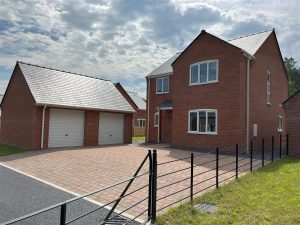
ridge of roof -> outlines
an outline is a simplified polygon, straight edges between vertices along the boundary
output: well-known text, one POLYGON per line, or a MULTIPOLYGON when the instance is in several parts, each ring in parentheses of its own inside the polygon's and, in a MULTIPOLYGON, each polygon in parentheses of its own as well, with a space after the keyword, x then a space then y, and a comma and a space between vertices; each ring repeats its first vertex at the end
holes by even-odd
POLYGON ((60 72, 67 73, 71 74, 85 77, 92 78, 99 80, 106 81, 110 81, 112 80, 106 79, 105 79, 93 76, 86 75, 78 73, 67 71, 66 71, 59 69, 43 66, 37 65, 38 64, 33 64, 21 61, 17 61, 17 65, 19 63, 26 65, 32 66, 40 68, 47 69, 60 72))
POLYGON ((272 31, 274 31, 274 27, 273 29, 269 29, 264 31, 260 31, 255 33, 245 35, 238 37, 228 40, 229 41, 231 41, 243 38, 255 35, 267 32, 272 31))

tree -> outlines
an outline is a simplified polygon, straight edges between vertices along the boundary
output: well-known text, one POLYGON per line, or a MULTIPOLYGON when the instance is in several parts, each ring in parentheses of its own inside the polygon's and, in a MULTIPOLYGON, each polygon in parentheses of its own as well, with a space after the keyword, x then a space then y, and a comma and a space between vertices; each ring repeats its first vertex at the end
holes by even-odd
POLYGON ((288 93, 289 96, 293 95, 295 93, 299 90, 300 90, 300 68, 297 67, 296 64, 297 63, 292 57, 288 58, 285 57, 284 60, 285 67, 288 75, 289 80, 288 93))

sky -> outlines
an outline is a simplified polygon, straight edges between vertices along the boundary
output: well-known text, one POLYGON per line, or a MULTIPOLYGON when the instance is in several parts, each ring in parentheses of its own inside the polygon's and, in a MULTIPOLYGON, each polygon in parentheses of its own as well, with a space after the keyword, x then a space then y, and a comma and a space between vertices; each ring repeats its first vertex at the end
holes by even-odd
POLYGON ((275 0, 231 1, 215 0, 198 1, 194 0, 54 0, 0 0, 0 94, 4 93, 16 62, 21 61, 53 68, 109 79, 113 82, 120 82, 126 89, 137 92, 144 98, 146 94, 146 87, 145 76, 175 53, 184 50, 191 41, 204 29, 208 32, 225 40, 269 29, 275 28, 283 57, 292 57, 300 63, 300 1, 296 0, 275 0))

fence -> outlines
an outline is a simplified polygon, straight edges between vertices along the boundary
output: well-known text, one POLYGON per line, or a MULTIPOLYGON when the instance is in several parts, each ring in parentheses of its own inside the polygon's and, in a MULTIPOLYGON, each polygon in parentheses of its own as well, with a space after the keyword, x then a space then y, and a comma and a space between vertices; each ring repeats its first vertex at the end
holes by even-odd
MULTIPOLYGON (((2 224, 4 225, 13 224, 30 220, 29 224, 41 224, 30 219, 54 210, 51 215, 44 215, 42 219, 56 217, 60 225, 73 224, 91 224, 88 217, 94 214, 98 215, 95 224, 145 224, 149 222, 155 224, 157 213, 188 199, 193 204, 194 196, 198 195, 210 189, 217 188, 222 184, 232 179, 238 179, 239 175, 247 171, 251 172, 257 168, 282 157, 288 154, 289 146, 288 135, 284 136, 280 135, 277 139, 273 137, 266 139, 251 141, 249 150, 245 145, 238 144, 227 148, 217 148, 209 152, 192 153, 186 157, 169 161, 158 162, 157 150, 149 151, 132 177, 126 179, 109 186, 94 191, 21 217, 2 224), (120 193, 104 194, 96 197, 102 199, 106 196, 113 196, 105 204, 91 208, 87 211, 75 216, 70 215, 71 209, 70 205, 75 202, 86 199, 89 197, 103 193, 115 189, 120 190, 120 193), (129 198, 128 204, 124 204, 125 198, 129 198), (138 186, 134 187, 133 182, 138 183, 138 186)), ((44 220, 42 224, 47 224, 44 220)), ((49 224, 54 224, 52 220, 49 224)))

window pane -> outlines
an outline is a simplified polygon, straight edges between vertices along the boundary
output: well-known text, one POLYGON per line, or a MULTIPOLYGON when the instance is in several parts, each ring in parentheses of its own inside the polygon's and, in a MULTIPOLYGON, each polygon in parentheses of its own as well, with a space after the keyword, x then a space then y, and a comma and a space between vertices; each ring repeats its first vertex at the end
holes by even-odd
POLYGON ((160 78, 156 79, 156 89, 157 93, 161 93, 162 91, 162 80, 163 79, 160 78))
POLYGON ((199 82, 198 73, 198 65, 195 65, 191 67, 191 76, 190 80, 191 78, 191 83, 197 83, 199 82))
POLYGON ((199 114, 199 132, 206 132, 206 128, 205 130, 206 124, 206 112, 204 111, 200 111, 199 114))
POLYGON ((164 77, 163 80, 163 92, 169 92, 169 77, 164 77))
POLYGON ((209 64, 209 72, 208 81, 214 81, 216 80, 217 72, 217 64, 216 62, 212 62, 210 63, 209 64))
POLYGON ((154 116, 154 125, 158 125, 158 113, 155 113, 154 116))
POLYGON ((215 112, 208 112, 208 123, 207 132, 216 132, 216 116, 215 112))
POLYGON ((190 112, 190 131, 197 131, 197 112, 190 112))
POLYGON ((204 64, 200 64, 200 83, 204 83, 207 82, 207 63, 202 63, 204 64))

